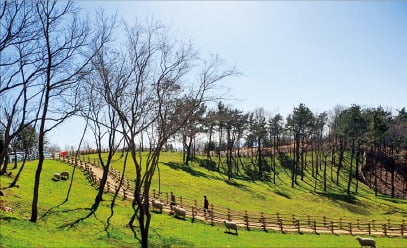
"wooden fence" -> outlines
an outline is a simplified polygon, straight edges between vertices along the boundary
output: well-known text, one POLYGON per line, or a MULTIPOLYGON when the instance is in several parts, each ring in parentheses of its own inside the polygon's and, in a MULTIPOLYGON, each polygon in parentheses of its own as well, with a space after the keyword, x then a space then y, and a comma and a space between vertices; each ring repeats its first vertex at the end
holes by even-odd
MULTIPOLYGON (((59 155, 58 159, 63 162, 67 163, 70 165, 80 169, 83 171, 91 185, 99 189, 101 182, 101 178, 96 175, 91 167, 100 167, 94 160, 93 164, 88 157, 87 161, 81 160, 74 157, 60 157, 59 155)), ((108 180, 105 185, 104 189, 106 193, 107 192, 115 193, 118 189, 120 182, 121 177, 120 172, 112 168, 109 171, 109 176, 114 182, 113 184, 108 180)), ((133 192, 130 181, 125 177, 118 193, 121 196, 125 199, 133 199, 132 192, 133 192)))
MULTIPOLYGON (((406 220, 364 220, 344 217, 334 218, 330 218, 326 216, 294 215, 278 213, 271 214, 262 212, 258 213, 247 211, 240 211, 211 204, 207 213, 199 205, 197 200, 192 200, 178 195, 176 199, 177 206, 185 209, 188 217, 195 221, 195 219, 203 220, 209 222, 211 225, 220 224, 225 220, 233 221, 239 226, 248 230, 253 229, 260 229, 266 231, 272 230, 284 233, 288 232, 309 233, 313 233, 317 234, 322 233, 360 235, 364 235, 385 236, 389 237, 398 236, 405 237, 406 231, 406 220)), ((63 158, 59 157, 60 160, 82 169, 93 186, 99 187, 101 179, 96 176, 92 169, 92 166, 98 166, 94 160, 93 162, 88 158, 88 162, 77 159, 66 157, 63 158)), ((106 192, 116 192, 121 178, 121 173, 113 168, 109 172, 109 176, 114 180, 115 184, 113 186, 108 180, 105 186, 106 192)), ((119 193, 124 199, 133 199, 133 192, 134 187, 127 178, 124 178, 122 187, 119 193)), ((164 204, 166 211, 170 211, 170 197, 168 192, 158 194, 154 188, 152 191, 152 198, 158 199, 164 204)))
MULTIPOLYGON (((313 233, 317 234, 322 233, 341 234, 360 235, 364 234, 368 235, 385 236, 399 236, 404 237, 406 232, 406 225, 405 220, 365 220, 350 218, 329 218, 325 216, 312 216, 308 215, 304 216, 277 213, 273 214, 263 212, 259 213, 244 211, 238 211, 211 204, 208 213, 205 213, 196 200, 192 200, 179 196, 177 199, 177 205, 185 209, 188 215, 192 220, 199 219, 205 220, 213 225, 218 224, 222 224, 223 220, 227 220, 235 222, 238 226, 246 228, 247 230, 254 229, 261 229, 265 231, 272 230, 284 233, 288 232, 309 233, 313 233)), ((158 199, 169 209, 170 200, 168 193, 157 194, 153 189, 152 197, 158 199)))

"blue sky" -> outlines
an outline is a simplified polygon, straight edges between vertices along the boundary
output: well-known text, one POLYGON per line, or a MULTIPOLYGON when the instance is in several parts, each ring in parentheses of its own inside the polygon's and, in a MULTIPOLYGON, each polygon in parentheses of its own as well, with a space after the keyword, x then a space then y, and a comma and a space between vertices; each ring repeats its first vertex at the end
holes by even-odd
MULTIPOLYGON (((179 1, 175 2, 165 1, 146 2, 142 1, 82 1, 77 3, 91 15, 98 8, 103 7, 108 13, 112 13, 117 9, 119 18, 133 24, 134 20, 143 21, 152 17, 171 27, 179 39, 190 40, 202 55, 217 54, 231 65, 235 64, 242 75, 223 81, 223 86, 230 89, 234 100, 229 101, 230 105, 245 111, 251 111, 258 107, 262 107, 271 114, 280 113, 286 116, 298 103, 303 103, 315 112, 329 111, 337 104, 348 106, 355 103, 368 107, 382 106, 397 109, 407 105, 407 1, 246 1, 179 1)), ((63 149, 65 144, 78 143, 78 137, 58 141, 53 138, 66 127, 69 123, 50 134, 51 143, 58 143, 63 149)))

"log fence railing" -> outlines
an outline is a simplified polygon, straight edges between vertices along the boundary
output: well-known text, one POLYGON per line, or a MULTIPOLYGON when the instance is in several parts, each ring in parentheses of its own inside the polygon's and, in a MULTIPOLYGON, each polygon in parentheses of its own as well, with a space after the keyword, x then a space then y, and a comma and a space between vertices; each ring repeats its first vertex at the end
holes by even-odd
MULTIPOLYGON (((405 237, 407 228, 405 219, 399 220, 365 220, 341 217, 337 218, 329 218, 325 216, 297 215, 277 213, 272 214, 262 212, 258 213, 254 212, 234 210, 227 208, 210 204, 208 211, 198 206, 197 200, 193 200, 180 196, 176 198, 176 204, 186 210, 187 216, 194 221, 197 219, 204 220, 212 225, 221 224, 225 220, 233 221, 239 226, 248 230, 253 229, 258 229, 266 231, 272 230, 284 233, 288 232, 309 233, 313 233, 317 234, 322 233, 338 234, 361 235, 390 236, 398 236, 405 237)), ((73 157, 59 157, 60 160, 83 170, 91 184, 96 187, 99 187, 101 179, 96 176, 91 167, 98 167, 96 162, 89 159, 80 160, 73 157)), ((121 173, 112 167, 109 171, 109 175, 115 183, 113 186, 108 180, 105 186, 106 192, 116 192, 121 177, 121 173)), ((119 193, 124 199, 132 199, 133 195, 134 187, 128 178, 124 178, 122 187, 119 193)), ((168 192, 164 192, 159 195, 154 188, 150 194, 151 199, 154 198, 159 200, 163 203, 166 210, 170 211, 170 197, 168 192)))

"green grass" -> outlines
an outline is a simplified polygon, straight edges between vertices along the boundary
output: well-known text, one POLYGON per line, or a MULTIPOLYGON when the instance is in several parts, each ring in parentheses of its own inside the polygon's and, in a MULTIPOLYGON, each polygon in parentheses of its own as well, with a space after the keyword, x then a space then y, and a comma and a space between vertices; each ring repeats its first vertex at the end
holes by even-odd
MULTIPOLYGON (((361 218, 366 220, 377 219, 383 220, 388 219, 400 220, 407 217, 407 200, 392 199, 388 196, 382 195, 375 197, 373 192, 365 185, 359 182, 359 191, 348 196, 346 190, 348 176, 346 167, 340 175, 340 183, 338 187, 329 177, 327 193, 322 190, 322 176, 319 177, 317 191, 314 191, 314 179, 310 180, 311 176, 307 171, 303 182, 298 178, 299 184, 295 188, 291 187, 291 174, 290 169, 277 165, 278 175, 276 183, 235 179, 229 182, 226 175, 211 171, 199 166, 198 162, 192 162, 189 167, 183 164, 181 154, 168 152, 161 155, 160 165, 161 179, 161 192, 172 192, 177 195, 203 203, 203 195, 207 195, 210 202, 216 206, 228 207, 235 210, 247 210, 251 212, 258 212, 303 215, 352 218, 353 219, 361 218)), ((124 159, 118 153, 111 164, 121 172, 124 159)), ((134 167, 129 163, 126 169, 126 177, 130 179, 135 177, 134 167)), ((158 173, 153 177, 152 188, 158 190, 158 173)))
MULTIPOLYGON (((28 163, 22 174, 19 188, 2 190, 6 196, 0 197, 1 204, 14 208, 14 213, 6 213, 0 210, 0 247, 133 247, 139 245, 126 225, 132 212, 129 201, 118 200, 111 226, 105 231, 106 220, 110 213, 109 205, 112 198, 110 194, 105 194, 105 200, 95 214, 72 228, 61 227, 87 214, 97 191, 90 186, 82 172, 77 170, 69 201, 61 205, 66 196, 69 181, 54 182, 50 179, 55 171, 70 170, 73 168, 56 161, 46 160, 42 174, 39 204, 39 216, 49 213, 35 224, 29 222, 35 167, 35 161, 28 163)), ((339 196, 328 197, 312 193, 304 186, 294 190, 284 180, 275 186, 271 184, 238 180, 232 185, 227 183, 223 175, 206 170, 193 162, 191 168, 182 167, 180 163, 181 156, 176 153, 163 153, 160 167, 162 178, 162 191, 170 191, 194 199, 201 199, 203 194, 207 194, 211 203, 243 209, 253 206, 253 210, 271 212, 277 211, 289 213, 293 208, 299 213, 305 211, 320 215, 317 211, 322 211, 324 207, 312 202, 312 198, 332 209, 348 215, 361 215, 349 210, 353 208, 360 212, 358 204, 362 203, 367 208, 362 216, 384 216, 401 217, 405 208, 405 201, 393 202, 389 198, 382 197, 376 200, 367 189, 362 196, 356 196, 356 203, 346 201, 337 203, 339 196), (401 209, 391 215, 382 213, 388 208, 401 209), (170 162, 177 163, 177 166, 165 166, 170 162), (385 208, 380 210, 380 204, 385 208)), ((345 235, 283 234, 273 232, 251 231, 239 230, 239 236, 224 233, 223 226, 214 226, 198 221, 192 223, 190 217, 185 221, 176 219, 166 214, 153 214, 150 238, 150 247, 359 247, 354 236, 345 235)), ((378 247, 407 247, 407 239, 375 237, 378 247)), ((11 181, 10 177, 0 176, 0 187, 6 187, 11 181)), ((122 164, 118 158, 114 163, 117 168, 122 164)), ((153 186, 157 187, 156 177, 153 186)))

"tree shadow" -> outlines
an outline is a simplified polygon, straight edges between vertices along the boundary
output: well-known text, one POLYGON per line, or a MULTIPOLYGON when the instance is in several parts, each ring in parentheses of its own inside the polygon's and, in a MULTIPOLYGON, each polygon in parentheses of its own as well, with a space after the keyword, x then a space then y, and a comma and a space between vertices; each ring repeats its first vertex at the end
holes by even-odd
MULTIPOLYGON (((66 228, 70 229, 74 227, 79 223, 86 219, 87 219, 93 215, 97 219, 99 220, 96 216, 95 212, 97 211, 94 209, 90 209, 90 212, 86 215, 83 217, 79 218, 75 220, 62 225, 58 226, 58 229, 62 229, 66 228)), ((78 210, 80 209, 75 209, 78 210)))
POLYGON ((351 212, 364 215, 370 214, 370 211, 363 207, 363 205, 354 195, 340 194, 336 193, 320 192, 315 192, 315 194, 319 195, 319 196, 327 198, 331 201, 339 204, 342 208, 346 209, 351 212))
POLYGON ((290 157, 286 154, 284 153, 280 153, 278 157, 279 160, 282 167, 285 168, 289 169, 291 172, 294 169, 295 161, 290 157))
POLYGON ((12 220, 17 220, 19 219, 15 217, 3 216, 1 218, 0 216, 0 220, 9 221, 10 222, 12 220))
POLYGON ((208 178, 217 179, 217 178, 206 174, 202 172, 198 171, 194 169, 190 166, 186 165, 182 163, 171 162, 164 163, 164 165, 166 165, 175 170, 181 170, 195 177, 204 177, 208 178))
POLYGON ((68 201, 66 200, 63 201, 63 202, 53 207, 52 207, 45 212, 39 219, 42 219, 49 215, 53 210, 58 208, 63 205, 68 201))
POLYGON ((325 197, 331 200, 339 202, 344 202, 352 204, 357 204, 358 202, 357 198, 353 195, 341 194, 329 192, 315 192, 320 196, 325 197))
POLYGON ((281 167, 286 175, 287 177, 291 177, 293 171, 295 166, 295 161, 285 153, 279 153, 278 158, 278 159, 280 162, 281 167))
POLYGON ((239 183, 232 179, 233 180, 224 180, 225 183, 231 186, 240 188, 242 189, 251 191, 248 186, 247 186, 243 184, 239 183))
POLYGON ((279 191, 274 191, 275 194, 279 195, 288 199, 291 199, 291 196, 283 192, 279 191))
POLYGON ((179 238, 164 236, 166 235, 160 235, 160 232, 158 231, 153 227, 151 227, 152 232, 157 236, 157 239, 152 239, 149 243, 151 247, 192 247, 195 245, 194 244, 188 241, 179 238))

